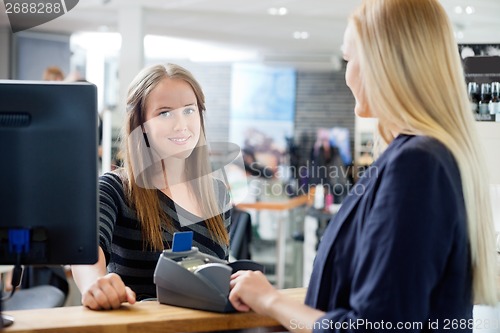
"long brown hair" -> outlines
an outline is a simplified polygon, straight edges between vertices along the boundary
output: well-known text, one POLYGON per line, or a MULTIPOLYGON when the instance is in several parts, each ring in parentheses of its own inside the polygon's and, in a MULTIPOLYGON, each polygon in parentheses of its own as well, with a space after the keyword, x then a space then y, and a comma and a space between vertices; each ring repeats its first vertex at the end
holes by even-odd
POLYGON ((146 247, 155 250, 163 250, 162 225, 171 232, 173 229, 172 220, 161 208, 157 189, 152 186, 147 186, 150 181, 148 172, 138 172, 134 165, 149 163, 143 161, 147 144, 142 140, 129 140, 135 130, 142 127, 145 122, 145 107, 148 96, 163 78, 177 79, 184 81, 190 85, 196 97, 201 120, 201 134, 196 148, 186 161, 186 177, 194 181, 189 182, 194 193, 198 193, 200 197, 199 203, 207 218, 206 223, 212 238, 220 244, 229 244, 229 237, 223 222, 222 211, 218 206, 215 193, 214 182, 210 177, 201 177, 197 175, 209 175, 211 171, 206 143, 204 126, 205 98, 201 87, 191 73, 179 65, 171 64, 155 65, 144 69, 134 78, 129 87, 127 101, 127 114, 122 136, 122 142, 124 146, 124 171, 122 175, 125 180, 127 196, 131 204, 136 209, 138 219, 141 223, 143 239, 146 247))

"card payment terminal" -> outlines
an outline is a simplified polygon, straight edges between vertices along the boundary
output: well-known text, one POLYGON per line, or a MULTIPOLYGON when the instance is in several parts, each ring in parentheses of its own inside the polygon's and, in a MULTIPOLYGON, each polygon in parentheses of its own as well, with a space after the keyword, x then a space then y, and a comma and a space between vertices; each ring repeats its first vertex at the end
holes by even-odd
POLYGON ((229 291, 229 283, 231 274, 239 270, 255 270, 264 271, 264 266, 249 260, 239 260, 229 263, 216 257, 199 252, 198 248, 192 246, 193 233, 189 232, 175 232, 172 249, 166 250, 160 255, 154 274, 154 282, 156 286, 158 301, 164 304, 218 312, 231 312, 235 311, 228 299, 229 291))

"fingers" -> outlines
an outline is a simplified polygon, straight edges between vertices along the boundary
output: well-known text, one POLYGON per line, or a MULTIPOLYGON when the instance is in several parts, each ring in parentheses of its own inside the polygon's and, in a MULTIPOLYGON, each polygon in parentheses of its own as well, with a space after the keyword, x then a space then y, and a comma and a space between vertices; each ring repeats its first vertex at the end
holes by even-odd
POLYGON ((136 301, 136 295, 134 291, 128 287, 125 287, 126 293, 126 301, 130 304, 134 304, 136 301))
POLYGON ((250 307, 244 303, 242 301, 236 293, 232 291, 229 296, 229 300, 234 308, 238 311, 242 312, 246 312, 250 311, 250 307))
POLYGON ((230 280, 230 288, 232 289, 236 284, 240 277, 247 275, 250 271, 245 271, 241 270, 232 274, 230 280))
POLYGON ((245 293, 242 289, 241 281, 245 278, 244 277, 249 275, 251 271, 238 271, 231 275, 230 286, 231 291, 228 298, 231 303, 236 310, 242 312, 247 312, 251 310, 250 306, 244 303, 241 297, 241 293, 245 293))
POLYGON ((246 280, 245 284, 249 286, 256 283, 260 281, 267 280, 262 272, 258 271, 251 271, 248 270, 244 271, 238 271, 231 275, 230 286, 231 287, 232 287, 241 281, 246 280))
POLYGON ((103 280, 99 280, 98 283, 99 288, 94 296, 100 301, 100 305, 105 309, 114 309, 119 308, 125 297, 125 287, 122 281, 120 284, 116 282, 103 280))
MULTIPOLYGON (((115 293, 119 303, 116 307, 119 307, 121 303, 126 302, 128 301, 129 295, 127 291, 127 288, 131 294, 131 296, 133 295, 135 302, 135 294, 129 287, 125 286, 124 282, 123 281, 119 275, 112 273, 107 275, 109 276, 108 277, 112 287, 109 294, 111 296, 115 296, 114 292, 115 293)), ((105 284, 106 287, 109 288, 109 285, 105 284)))
POLYGON ((238 277, 244 275, 249 273, 247 272, 251 272, 247 270, 240 270, 238 271, 237 271, 231 275, 231 279, 234 279, 238 277))
POLYGON ((230 285, 231 290, 229 299, 234 308, 239 311, 249 311, 250 309, 258 313, 266 313, 267 304, 270 304, 275 295, 276 290, 274 288, 269 282, 263 273, 259 271, 238 271, 231 276, 230 285))
POLYGON ((135 293, 130 288, 126 286, 118 275, 113 273, 110 273, 98 279, 82 296, 82 304, 94 310, 106 310, 119 308, 123 302, 128 302, 131 304, 135 304, 135 293))
POLYGON ((244 303, 239 294, 240 290, 239 286, 237 286, 236 281, 238 280, 232 278, 230 282, 230 286, 231 290, 228 298, 233 307, 238 311, 242 312, 246 312, 250 311, 250 307, 244 303))
POLYGON ((87 291, 82 294, 82 296, 81 301, 83 305, 93 310, 98 310, 102 309, 98 303, 94 298, 91 292, 89 291, 87 291))

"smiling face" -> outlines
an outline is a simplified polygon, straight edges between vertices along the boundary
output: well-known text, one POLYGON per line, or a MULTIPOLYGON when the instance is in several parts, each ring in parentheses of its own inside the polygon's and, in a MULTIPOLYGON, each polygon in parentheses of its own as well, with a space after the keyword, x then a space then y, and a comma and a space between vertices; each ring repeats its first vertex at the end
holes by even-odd
POLYGON ((180 159, 184 159, 188 157, 196 146, 200 138, 201 128, 201 118, 197 103, 196 95, 190 85, 183 80, 164 77, 151 92, 146 100, 145 107, 145 117, 144 130, 147 135, 151 148, 155 149, 162 159, 173 157, 180 159))
POLYGON ((342 49, 343 53, 343 57, 347 62, 345 75, 346 83, 352 92, 356 101, 355 108, 354 110, 357 116, 368 118, 373 116, 366 102, 365 94, 362 85, 362 80, 360 68, 360 60, 354 37, 354 33, 352 23, 350 23, 345 30, 344 39, 342 49))

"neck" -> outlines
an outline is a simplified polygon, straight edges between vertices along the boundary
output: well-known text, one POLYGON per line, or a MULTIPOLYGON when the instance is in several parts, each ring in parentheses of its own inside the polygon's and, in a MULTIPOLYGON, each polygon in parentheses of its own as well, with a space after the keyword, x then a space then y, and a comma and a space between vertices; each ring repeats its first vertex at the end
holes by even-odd
POLYGON ((162 162, 162 178, 166 188, 178 184, 182 183, 186 181, 186 176, 185 171, 186 165, 185 160, 179 159, 163 159, 162 162))

